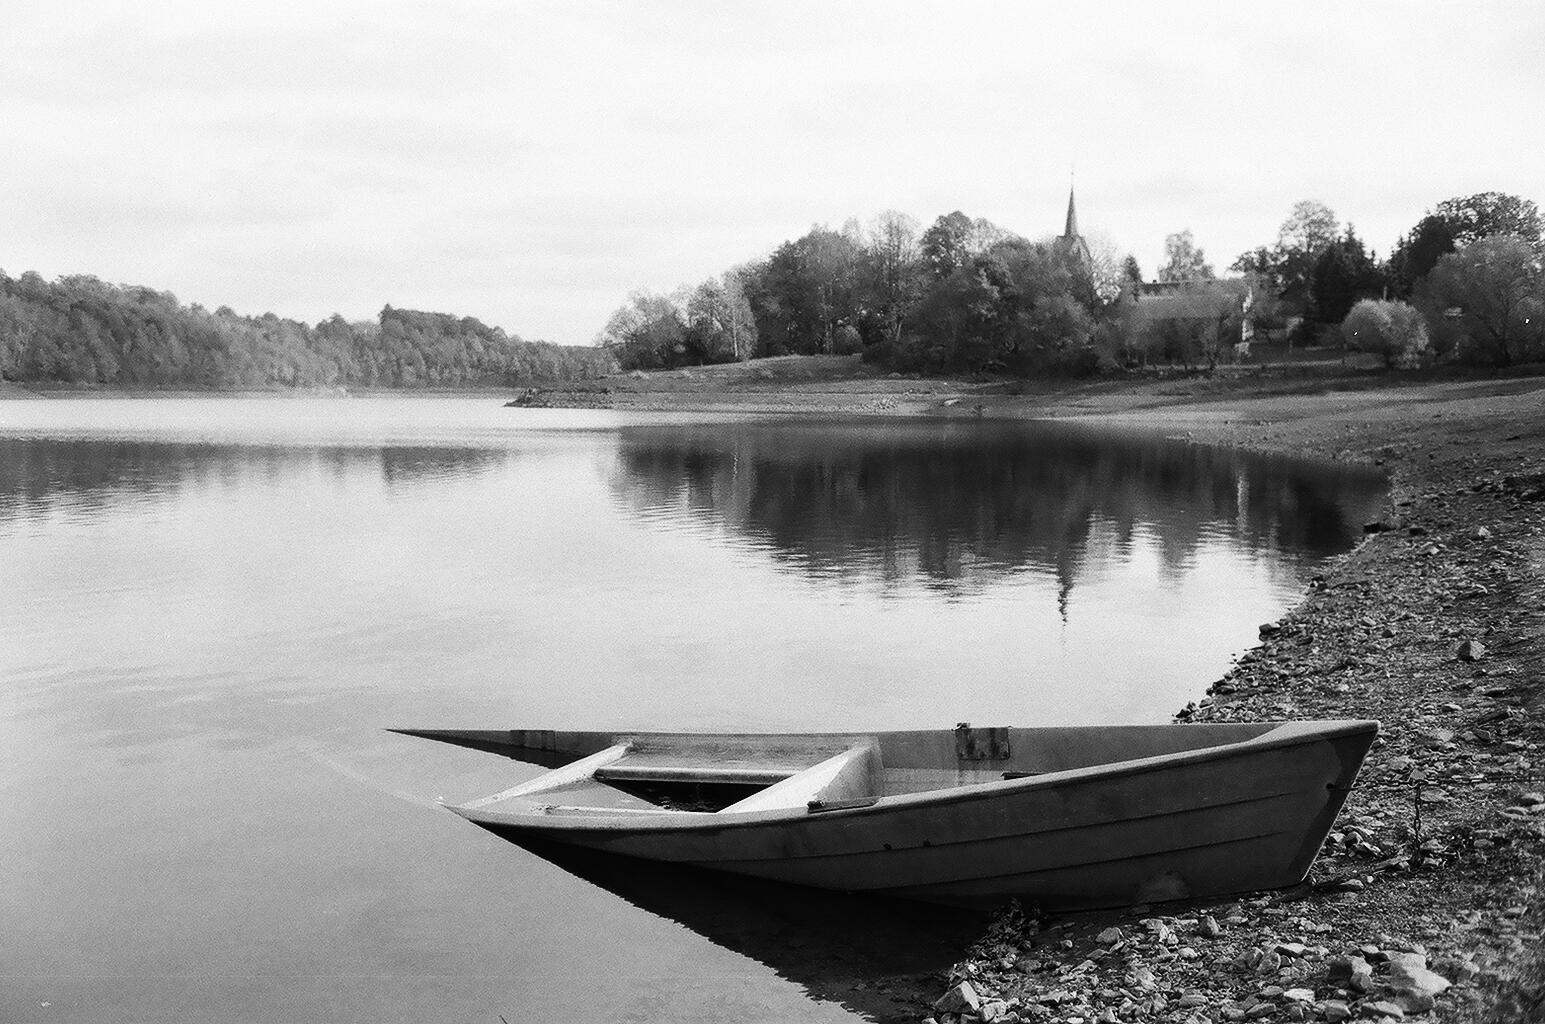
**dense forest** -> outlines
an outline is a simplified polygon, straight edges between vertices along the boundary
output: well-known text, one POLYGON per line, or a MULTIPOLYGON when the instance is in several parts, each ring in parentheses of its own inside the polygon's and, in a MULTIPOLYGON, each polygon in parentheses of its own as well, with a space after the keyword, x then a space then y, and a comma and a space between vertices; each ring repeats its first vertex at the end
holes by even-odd
POLYGON ((437 387, 513 384, 594 377, 616 369, 611 354, 600 349, 526 341, 472 318, 384 307, 376 321, 351 322, 337 315, 314 326, 270 314, 248 318, 224 306, 212 312, 149 288, 108 284, 90 276, 69 276, 50 282, 33 272, 14 279, 0 272, 0 380, 128 387, 240 388, 245 387, 437 387))
POLYGON ((1279 228, 1276 241, 1241 254, 1220 278, 1188 229, 1169 234, 1155 281, 1146 282, 1137 261, 1108 243, 1079 237, 1070 201, 1069 231, 1035 242, 956 210, 924 229, 908 215, 888 211, 866 225, 850 219, 839 231, 819 225, 764 257, 672 294, 634 293, 597 336, 625 368, 659 368, 787 354, 853 354, 893 369, 929 373, 1081 374, 1162 361, 1190 368, 1248 356, 1238 344, 1253 337, 1372 352, 1394 367, 1444 361, 1503 366, 1545 358, 1545 282, 1541 218, 1535 203, 1503 192, 1488 192, 1439 202, 1381 259, 1322 202, 1297 202, 1279 228))

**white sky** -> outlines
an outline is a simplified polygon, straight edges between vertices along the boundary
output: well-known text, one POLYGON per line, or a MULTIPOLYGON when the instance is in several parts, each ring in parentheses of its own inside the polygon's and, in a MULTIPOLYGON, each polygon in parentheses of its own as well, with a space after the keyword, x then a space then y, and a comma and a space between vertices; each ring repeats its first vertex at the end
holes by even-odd
POLYGON ((1061 231, 1070 164, 1076 164, 1080 220, 1156 271, 1165 234, 1188 227, 1220 271, 1241 251, 1270 241, 1295 200, 1320 198, 1382 254, 1434 203, 1492 188, 1545 202, 1545 2, 1109 4, 839 2, 791 3, 231 2, 0 3, 0 269, 85 274, 174 291, 183 301, 310 319, 373 317, 383 304, 473 315, 526 337, 585 344, 632 288, 668 290, 759 256, 811 227, 899 208, 926 223, 956 208, 1035 238, 1061 231))

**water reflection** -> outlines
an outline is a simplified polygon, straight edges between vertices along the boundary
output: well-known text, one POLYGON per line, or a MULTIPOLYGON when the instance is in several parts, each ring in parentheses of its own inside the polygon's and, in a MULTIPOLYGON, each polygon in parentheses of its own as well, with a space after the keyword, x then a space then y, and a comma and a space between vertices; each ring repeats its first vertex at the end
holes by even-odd
POLYGON ((938 978, 980 934, 988 918, 975 912, 815 890, 660 863, 634 860, 566 845, 500 836, 526 850, 648 912, 676 922, 720 946, 756 960, 799 985, 816 1001, 833 1002, 875 1021, 916 1021, 941 987, 938 978))
POLYGON ((678 427, 623 428, 612 488, 628 508, 641 515, 670 521, 697 520, 755 543, 786 564, 817 578, 873 577, 892 585, 915 582, 948 590, 968 590, 1026 568, 1052 571, 1067 591, 1087 554, 1096 526, 1111 555, 1125 556, 1139 532, 1156 538, 1164 567, 1174 576, 1206 541, 1226 536, 1253 550, 1314 558, 1335 554, 1356 542, 1361 524, 1374 516, 1385 486, 1381 476, 1370 471, 1056 424, 941 424, 919 420, 877 423, 740 423, 709 432, 678 427))
POLYGON ((513 450, 460 447, 359 447, 219 445, 106 440, 0 439, 0 524, 56 510, 87 516, 133 504, 153 504, 184 491, 213 485, 229 489, 255 484, 272 486, 313 474, 340 484, 347 479, 378 478, 388 491, 454 477, 468 476, 499 467, 515 456, 513 450))

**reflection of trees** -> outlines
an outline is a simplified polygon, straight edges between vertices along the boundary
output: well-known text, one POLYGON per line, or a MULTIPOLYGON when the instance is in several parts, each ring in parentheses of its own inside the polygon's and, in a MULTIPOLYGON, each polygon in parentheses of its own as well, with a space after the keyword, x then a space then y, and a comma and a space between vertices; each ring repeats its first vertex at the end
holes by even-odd
POLYGON ((294 447, 46 439, 42 440, 0 440, 0 522, 65 507, 84 512, 111 507, 127 500, 148 500, 192 486, 233 485, 244 480, 283 480, 314 472, 334 478, 378 473, 389 489, 430 479, 471 474, 503 462, 511 453, 505 451, 447 447, 408 448, 294 447))
POLYGON ((909 422, 842 424, 743 423, 718 428, 650 427, 624 429, 613 489, 630 506, 646 514, 685 514, 719 521, 814 575, 861 574, 951 586, 981 581, 1028 565, 1048 569, 1068 588, 1096 523, 1124 549, 1139 531, 1154 538, 1168 566, 1180 568, 1204 541, 1227 533, 1257 548, 1320 557, 1345 549, 1359 536, 1361 523, 1373 517, 1384 488, 1381 478, 1367 471, 1064 425, 909 422))

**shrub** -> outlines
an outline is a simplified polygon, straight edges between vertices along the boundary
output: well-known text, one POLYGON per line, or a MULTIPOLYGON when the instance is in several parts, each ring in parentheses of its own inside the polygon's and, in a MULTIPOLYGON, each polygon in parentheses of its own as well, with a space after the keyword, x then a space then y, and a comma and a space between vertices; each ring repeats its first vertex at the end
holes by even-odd
POLYGON ((1341 325, 1341 332, 1349 348, 1382 355, 1387 367, 1407 369, 1418 367, 1431 354, 1431 343, 1422 314, 1407 303, 1395 301, 1361 300, 1353 307, 1341 325))

